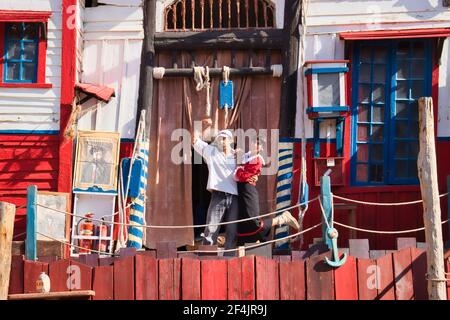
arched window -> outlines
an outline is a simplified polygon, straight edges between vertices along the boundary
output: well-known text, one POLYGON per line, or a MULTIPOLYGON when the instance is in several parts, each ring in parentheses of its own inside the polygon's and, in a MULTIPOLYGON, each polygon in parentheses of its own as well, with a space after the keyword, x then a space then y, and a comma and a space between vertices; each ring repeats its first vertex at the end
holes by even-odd
POLYGON ((194 30, 209 30, 213 29, 220 30, 229 29, 260 28, 275 28, 275 11, 274 4, 269 0, 176 0, 171 4, 166 6, 164 14, 165 18, 165 31, 171 31, 194 30))

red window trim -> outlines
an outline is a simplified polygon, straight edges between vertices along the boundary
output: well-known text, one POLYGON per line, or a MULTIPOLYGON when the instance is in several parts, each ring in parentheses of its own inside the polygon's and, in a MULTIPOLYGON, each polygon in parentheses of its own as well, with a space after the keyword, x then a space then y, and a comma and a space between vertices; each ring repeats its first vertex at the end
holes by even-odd
POLYGON ((8 10, 0 10, 0 22, 19 22, 17 21, 24 22, 47 22, 53 12, 45 11, 30 11, 8 10))
MULTIPOLYGON (((17 88, 51 88, 53 84, 45 83, 46 62, 47 40, 46 35, 39 34, 38 59, 37 83, 3 83, 4 77, 3 69, 4 63, 4 43, 5 23, 12 22, 41 22, 45 23, 45 31, 46 33, 48 19, 52 14, 52 12, 44 11, 26 11, 4 10, 0 10, 0 87, 17 88)), ((39 32, 43 32, 42 27, 39 32)))
POLYGON ((450 37, 450 28, 430 28, 426 29, 416 29, 394 30, 365 31, 349 32, 344 32, 340 33, 340 38, 343 40, 366 40, 389 39, 419 38, 425 38, 450 37))

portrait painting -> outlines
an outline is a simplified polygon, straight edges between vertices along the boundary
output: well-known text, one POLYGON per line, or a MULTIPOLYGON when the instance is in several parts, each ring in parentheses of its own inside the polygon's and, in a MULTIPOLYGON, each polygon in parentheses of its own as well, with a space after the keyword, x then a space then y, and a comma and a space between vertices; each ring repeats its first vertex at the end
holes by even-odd
POLYGON ((37 195, 37 203, 39 204, 37 207, 37 240, 50 241, 54 241, 51 237, 58 240, 64 241, 68 241, 68 231, 70 224, 70 219, 64 212, 70 212, 70 199, 68 193, 50 192, 39 191, 37 195))
POLYGON ((119 144, 120 142, 119 133, 82 131, 77 135, 77 151, 75 169, 74 189, 88 190, 107 191, 116 190, 117 186, 117 175, 119 152, 119 144))

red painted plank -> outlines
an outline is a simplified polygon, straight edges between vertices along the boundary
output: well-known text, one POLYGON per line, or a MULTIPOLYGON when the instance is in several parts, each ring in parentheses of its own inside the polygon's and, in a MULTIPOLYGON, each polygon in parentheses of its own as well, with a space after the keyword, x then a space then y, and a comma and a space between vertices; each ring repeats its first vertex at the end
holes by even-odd
POLYGON ((70 291, 85 290, 91 290, 92 286, 92 267, 75 261, 70 260, 70 280, 68 280, 70 284, 70 291))
POLYGON ((92 286, 95 293, 93 300, 113 300, 114 296, 114 290, 113 279, 114 272, 112 264, 107 266, 99 266, 94 268, 93 273, 93 284, 92 286))
POLYGON ((134 292, 134 257, 125 257, 127 258, 119 259, 115 260, 113 265, 114 273, 114 300, 134 300, 135 297, 134 292))
POLYGON ((201 292, 200 269, 200 260, 193 258, 182 258, 181 261, 181 267, 182 269, 181 276, 182 274, 181 297, 182 300, 201 300, 201 292))
POLYGON ((202 300, 227 300, 227 260, 202 260, 201 263, 201 292, 202 300))
POLYGON ((51 280, 51 287, 50 291, 53 292, 69 291, 71 287, 67 285, 70 284, 69 278, 71 278, 70 262, 69 260, 58 260, 60 261, 51 262, 49 265, 49 276, 51 280))
POLYGON ((377 265, 377 261, 372 259, 357 259, 358 283, 358 292, 359 300, 372 300, 376 299, 377 295, 377 291, 379 280, 379 273, 377 265))
POLYGON ((253 256, 245 256, 247 257, 236 258, 228 260, 228 267, 227 271, 229 276, 228 277, 228 300, 255 300, 255 264, 253 256))
POLYGON ((41 272, 46 272, 48 275, 48 264, 43 263, 35 261, 26 261, 28 260, 24 261, 24 293, 37 293, 36 286, 36 281, 38 278, 41 272))
POLYGON ((428 296, 426 276, 427 270, 427 262, 426 251, 425 249, 411 248, 412 266, 413 281, 414 295, 414 300, 428 300, 428 296))
POLYGON ((32 168, 35 171, 51 171, 58 170, 58 160, 53 159, 51 160, 42 160, 39 159, 35 160, 29 160, 16 162, 14 161, 0 161, 0 172, 6 172, 4 171, 13 172, 20 172, 24 170, 28 171, 32 168))
POLYGON ((180 282, 181 278, 180 269, 180 259, 158 259, 159 265, 158 264, 159 278, 159 300, 180 300, 180 282))
POLYGON ((240 258, 241 262, 242 275, 241 286, 241 296, 242 300, 255 300, 256 293, 255 290, 255 258, 250 256, 240 258))
POLYGON ((358 300, 358 285, 357 278, 358 280, 356 257, 348 256, 345 264, 338 268, 334 270, 336 300, 358 300))
POLYGON ((241 260, 238 258, 234 258, 229 260, 228 259, 227 267, 227 271, 228 275, 234 275, 228 277, 228 284, 227 282, 228 290, 228 300, 241 300, 242 271, 243 272, 241 264, 241 260))
POLYGON ((52 146, 42 147, 26 147, 26 148, 19 146, 12 146, 8 148, 0 148, 0 156, 2 161, 7 160, 21 161, 25 160, 34 159, 51 159, 58 158, 58 147, 56 144, 52 146))
POLYGON ((21 254, 20 256, 12 256, 10 276, 9 289, 9 294, 19 294, 24 292, 24 258, 21 254))
POLYGON ((309 258, 306 262, 307 278, 307 300, 335 300, 334 289, 334 281, 333 272, 332 268, 325 263, 324 259, 326 256, 330 257, 330 253, 327 253, 309 258))
POLYGON ((158 275, 157 260, 153 257, 146 255, 138 253, 135 257, 135 268, 136 290, 136 300, 158 300, 158 275))
POLYGON ((306 300, 305 275, 305 260, 301 260, 297 261, 287 262, 283 261, 279 263, 280 289, 280 300, 306 300))
POLYGON ((394 253, 393 254, 393 262, 395 278, 395 284, 396 300, 412 300, 414 296, 413 285, 412 262, 411 256, 411 252, 410 248, 406 248, 394 253))
POLYGON ((380 278, 378 292, 376 299, 379 300, 395 300, 395 286, 393 266, 392 259, 392 254, 388 254, 376 260, 380 278))
POLYGON ((278 300, 280 296, 279 291, 279 283, 278 262, 272 259, 257 256, 256 258, 256 300, 278 300))

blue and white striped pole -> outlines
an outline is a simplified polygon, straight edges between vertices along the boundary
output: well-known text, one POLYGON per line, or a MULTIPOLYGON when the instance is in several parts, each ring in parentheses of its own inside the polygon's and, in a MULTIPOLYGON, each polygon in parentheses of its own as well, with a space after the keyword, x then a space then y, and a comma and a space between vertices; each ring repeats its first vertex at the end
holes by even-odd
MULTIPOLYGON (((281 210, 291 206, 292 179, 293 175, 293 142, 284 142, 280 141, 278 148, 278 163, 277 186, 276 206, 276 210, 281 210)), ((275 227, 275 239, 283 238, 289 235, 289 226, 285 225, 275 227)), ((289 240, 286 239, 275 243, 275 247, 278 249, 289 249, 289 240)))
MULTIPOLYGON (((137 197, 131 199, 133 204, 130 207, 130 218, 128 230, 128 238, 127 247, 134 247, 137 249, 141 249, 143 244, 144 234, 145 231, 143 225, 145 225, 145 202, 148 172, 149 145, 149 141, 144 138, 145 134, 144 127, 136 142, 138 152, 137 159, 143 162, 139 185, 139 193, 137 197)), ((144 117, 141 117, 142 122, 144 117)))

